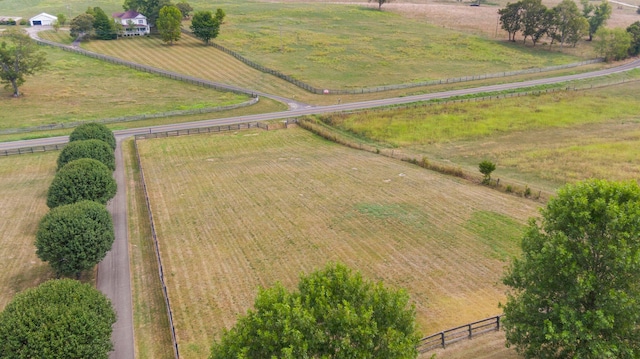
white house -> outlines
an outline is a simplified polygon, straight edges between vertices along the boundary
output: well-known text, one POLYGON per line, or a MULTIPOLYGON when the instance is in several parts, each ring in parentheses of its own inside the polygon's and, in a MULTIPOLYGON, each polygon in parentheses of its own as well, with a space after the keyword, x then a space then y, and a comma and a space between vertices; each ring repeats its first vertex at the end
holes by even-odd
POLYGON ((54 22, 58 20, 56 16, 45 13, 40 14, 33 17, 29 20, 31 26, 49 26, 53 25, 54 22))
POLYGON ((121 13, 113 13, 112 16, 115 22, 121 24, 123 28, 122 36, 129 36, 142 35, 149 34, 150 30, 147 20, 145 16, 133 10, 131 10, 121 13))

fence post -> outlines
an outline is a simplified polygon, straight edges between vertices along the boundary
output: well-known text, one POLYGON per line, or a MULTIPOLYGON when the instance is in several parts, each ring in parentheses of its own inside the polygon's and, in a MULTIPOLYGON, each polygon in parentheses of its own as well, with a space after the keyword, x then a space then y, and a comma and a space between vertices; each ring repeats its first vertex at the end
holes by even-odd
POLYGON ((440 332, 441 342, 441 344, 443 349, 446 348, 445 336, 444 332, 440 332))
POLYGON ((500 316, 496 316, 496 323, 497 331, 501 330, 500 329, 500 316))
POLYGON ((472 326, 470 323, 468 326, 469 336, 470 340, 471 339, 473 335, 472 332, 472 326))

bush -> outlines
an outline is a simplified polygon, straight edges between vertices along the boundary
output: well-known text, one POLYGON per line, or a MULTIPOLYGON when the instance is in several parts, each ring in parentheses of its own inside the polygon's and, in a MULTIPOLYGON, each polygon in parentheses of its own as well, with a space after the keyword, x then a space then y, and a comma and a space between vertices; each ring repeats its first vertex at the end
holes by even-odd
POLYGON ((64 147, 59 156, 57 162, 57 169, 60 170, 63 166, 72 161, 83 158, 89 158, 97 160, 106 165, 111 171, 115 171, 115 156, 113 150, 109 144, 104 141, 95 139, 89 139, 91 140, 86 140, 70 142, 67 146, 64 147))
POLYGON ((69 142, 72 142, 92 139, 101 140, 107 143, 114 151, 116 147, 116 140, 114 135, 112 131, 102 124, 96 123, 86 123, 75 128, 73 132, 69 135, 69 142))
POLYGON ((113 348, 111 341, 112 326, 115 322, 116 316, 110 301, 101 293, 90 285, 67 279, 48 281, 36 287, 17 294, 0 315, 0 357, 4 359, 43 358, 80 358, 107 359, 109 351, 113 348))
POLYGON ((74 203, 84 200, 94 201, 103 204, 115 196, 117 186, 110 170, 102 163, 96 160, 84 158, 70 162, 60 169, 54 178, 49 188, 47 196, 47 204, 51 209, 61 205, 74 203))
POLYGON ((479 165, 479 170, 484 176, 483 181, 481 181, 485 184, 489 184, 491 179, 491 173, 495 170, 496 166, 495 164, 490 161, 486 160, 483 160, 479 165))
POLYGON ((36 253, 40 259, 49 263, 58 275, 73 275, 92 268, 103 259, 112 246, 114 239, 114 230, 111 216, 103 205, 90 201, 83 201, 61 206, 54 208, 42 218, 38 226, 35 245, 37 249, 36 253))

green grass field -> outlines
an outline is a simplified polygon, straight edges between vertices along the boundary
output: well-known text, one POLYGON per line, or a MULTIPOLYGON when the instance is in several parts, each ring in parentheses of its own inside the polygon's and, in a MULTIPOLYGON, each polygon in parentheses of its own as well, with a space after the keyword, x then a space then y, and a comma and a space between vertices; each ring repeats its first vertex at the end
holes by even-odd
POLYGON ((4 157, 0 157, 0 214, 2 218, 0 222, 0 258, 2 258, 2 271, 0 271, 0 312, 9 303, 16 293, 35 286, 55 276, 48 264, 42 261, 36 256, 35 237, 37 226, 40 220, 48 211, 46 204, 46 193, 55 173, 57 152, 4 157))
POLYGON ((523 183, 534 183, 550 191, 564 183, 593 177, 620 180, 638 179, 638 138, 640 131, 640 106, 635 95, 640 88, 640 81, 620 85, 590 90, 448 105, 440 105, 394 110, 378 111, 330 117, 330 123, 344 130, 420 154, 436 160, 450 162, 476 172, 477 164, 485 158, 496 162, 498 167, 493 176, 513 178, 523 183))
POLYGON ((25 95, 14 99, 8 89, 0 89, 0 129, 17 128, 137 115, 229 105, 249 100, 247 96, 212 90, 141 72, 52 48, 43 47, 50 65, 47 69, 28 79, 20 89, 25 95))
POLYGON ((518 240, 527 217, 536 216, 538 204, 370 153, 348 149, 321 139, 301 129, 292 128, 278 131, 249 131, 211 136, 193 136, 138 142, 153 210, 182 356, 201 359, 207 355, 211 341, 235 322, 236 317, 251 306, 259 286, 267 286, 279 281, 290 287, 296 283, 299 274, 321 267, 328 261, 342 261, 371 278, 392 286, 406 288, 417 308, 420 330, 426 334, 499 313, 498 302, 504 299, 504 288, 498 281, 510 256, 518 254, 518 240))

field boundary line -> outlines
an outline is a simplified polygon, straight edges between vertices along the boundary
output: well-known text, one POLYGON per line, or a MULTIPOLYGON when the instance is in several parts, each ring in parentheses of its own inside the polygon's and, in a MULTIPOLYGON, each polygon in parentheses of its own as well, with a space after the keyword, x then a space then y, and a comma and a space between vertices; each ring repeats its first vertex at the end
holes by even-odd
POLYGON ((157 238, 149 197, 140 156, 139 153, 137 143, 137 135, 134 139, 134 147, 140 171, 140 178, 142 182, 143 191, 144 195, 150 222, 152 238, 154 245, 158 267, 158 271, 162 287, 163 297, 164 297, 169 321, 173 347, 174 355, 176 359, 180 358, 172 311, 166 285, 164 278, 164 272, 160 254, 159 244, 157 238))
POLYGON ((442 331, 420 339, 419 343, 416 348, 420 354, 439 348, 446 348, 447 345, 466 339, 471 339, 475 336, 491 332, 500 330, 500 320, 503 315, 496 315, 498 316, 491 317, 456 327, 442 331))
MULTIPOLYGON (((382 92, 395 90, 455 83, 481 80, 527 74, 548 72, 577 67, 604 62, 604 58, 597 58, 568 64, 537 68, 500 72, 495 73, 444 79, 424 81, 412 83, 395 84, 363 88, 351 90, 341 89, 323 89, 315 87, 305 82, 296 79, 279 71, 261 65, 228 48, 214 42, 208 42, 211 46, 233 57, 247 65, 257 70, 277 77, 309 92, 316 94, 350 95, 382 92)), ((182 27, 181 32, 195 37, 191 31, 183 28, 182 27)))
POLYGON ((43 131, 58 129, 73 128, 88 123, 100 123, 104 124, 124 122, 130 122, 151 119, 178 116, 210 113, 236 109, 251 106, 259 102, 259 96, 256 96, 247 101, 232 105, 212 107, 188 110, 178 110, 152 114, 146 114, 103 119, 82 121, 76 121, 72 122, 38 126, 23 128, 17 128, 0 130, 0 135, 9 134, 43 131))
POLYGON ((41 152, 56 151, 62 149, 68 144, 64 143, 62 144, 57 144, 40 146, 26 147, 18 148, 14 149, 0 150, 0 156, 6 156, 27 154, 31 154, 41 152))

